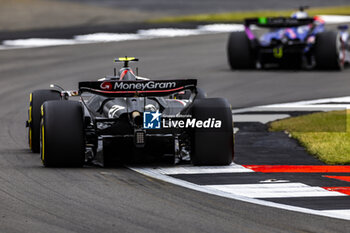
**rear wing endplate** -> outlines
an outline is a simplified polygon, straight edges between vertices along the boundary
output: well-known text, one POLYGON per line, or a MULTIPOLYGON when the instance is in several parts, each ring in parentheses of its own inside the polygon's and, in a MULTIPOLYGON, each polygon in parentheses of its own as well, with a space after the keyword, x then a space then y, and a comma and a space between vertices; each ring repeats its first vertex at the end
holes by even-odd
POLYGON ((158 96, 166 96, 188 89, 195 91, 197 84, 197 79, 183 79, 181 80, 148 80, 126 81, 114 81, 110 80, 106 81, 95 81, 79 82, 79 89, 80 93, 87 92, 104 96, 109 97, 135 97, 158 96))
POLYGON ((258 18, 249 18, 245 19, 245 26, 255 25, 261 27, 275 28, 288 27, 296 27, 310 24, 314 22, 314 18, 301 18, 299 19, 287 17, 260 17, 258 18))

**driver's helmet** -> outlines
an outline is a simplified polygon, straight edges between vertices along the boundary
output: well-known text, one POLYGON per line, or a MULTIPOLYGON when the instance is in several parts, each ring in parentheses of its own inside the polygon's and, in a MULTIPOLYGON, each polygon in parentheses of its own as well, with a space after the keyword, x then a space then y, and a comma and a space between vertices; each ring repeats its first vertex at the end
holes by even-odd
POLYGON ((291 16, 293 18, 297 19, 308 18, 308 13, 304 11, 296 11, 298 12, 294 12, 291 16))

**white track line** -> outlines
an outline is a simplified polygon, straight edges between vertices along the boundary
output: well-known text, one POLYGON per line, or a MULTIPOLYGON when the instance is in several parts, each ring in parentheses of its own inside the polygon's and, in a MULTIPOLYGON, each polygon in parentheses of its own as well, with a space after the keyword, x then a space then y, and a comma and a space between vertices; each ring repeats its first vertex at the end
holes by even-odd
POLYGON ((348 216, 346 217, 350 218, 350 209, 345 209, 347 210, 326 210, 321 212, 325 213, 330 214, 341 217, 342 216, 348 216))
POLYGON ((265 111, 278 112, 285 111, 283 112, 294 111, 325 111, 342 110, 350 108, 350 104, 325 104, 328 103, 350 103, 350 96, 346 96, 348 97, 327 98, 305 101, 300 101, 285 103, 266 105, 237 109, 232 110, 232 113, 235 114, 246 112, 261 112, 265 111))
POLYGON ((328 23, 345 23, 350 22, 350 16, 342 15, 323 15, 321 16, 324 21, 328 23))
POLYGON ((223 197, 255 204, 270 207, 278 208, 290 211, 300 212, 302 213, 311 214, 328 217, 350 220, 350 215, 341 215, 327 212, 319 211, 314 210, 305 208, 292 206, 288 205, 271 202, 247 197, 230 193, 224 192, 220 190, 215 189, 211 189, 207 187, 198 185, 162 174, 153 169, 133 167, 129 167, 129 169, 149 177, 167 182, 176 185, 198 191, 206 193, 223 197))
POLYGON ((232 163, 231 165, 227 166, 199 166, 187 165, 171 167, 167 167, 147 168, 153 170, 153 172, 157 172, 161 174, 169 175, 184 174, 199 174, 204 173, 208 174, 217 173, 237 173, 254 172, 253 170, 243 167, 243 166, 232 163))
POLYGON ((78 42, 72 39, 56 39, 36 38, 31 38, 29 39, 9 40, 7 40, 3 41, 3 44, 2 49, 6 48, 16 48, 21 47, 25 48, 34 47, 43 47, 52 46, 67 45, 78 44, 78 42))
POLYGON ((174 37, 179 37, 195 35, 203 34, 204 32, 199 31, 201 30, 186 29, 166 28, 160 28, 158 29, 154 29, 140 30, 139 29, 138 34, 142 36, 155 38, 174 37))
MULTIPOLYGON (((174 178, 167 175, 182 174, 197 174, 210 173, 210 174, 221 173, 251 172, 252 171, 234 163, 226 167, 198 167, 182 166, 162 168, 151 168, 129 167, 130 169, 147 176, 177 185, 187 188, 223 197, 265 206, 277 208, 304 213, 342 219, 350 220, 350 210, 326 210, 320 211, 299 207, 276 203, 253 198, 294 197, 346 196, 345 194, 338 192, 326 190, 320 187, 309 186, 301 183, 287 183, 288 181, 270 183, 266 182, 261 182, 260 184, 220 185, 210 185, 202 186, 182 180, 174 178)), ((240 115, 235 115, 235 113, 254 111, 260 110, 261 111, 274 111, 281 111, 281 107, 285 110, 292 107, 297 107, 305 111, 310 108, 314 111, 313 104, 324 104, 320 106, 315 106, 325 109, 337 110, 347 108, 349 108, 350 105, 344 104, 338 105, 334 104, 328 105, 325 103, 335 103, 350 102, 350 96, 345 97, 333 98, 327 98, 315 100, 294 102, 288 103, 268 105, 242 109, 232 110, 233 116, 244 117, 240 115)), ((289 116, 288 114, 271 114, 271 116, 282 115, 289 116)), ((260 117, 255 113, 254 120, 260 117)))
POLYGON ((206 187, 237 195, 240 195, 253 198, 280 198, 303 197, 315 197, 338 196, 348 196, 339 192, 329 191, 324 189, 320 187, 314 187, 301 183, 266 183, 264 184, 257 184, 221 185, 207 185, 206 187))
MULTIPOLYGON (((244 26, 241 24, 212 24, 208 25, 203 25, 199 26, 195 29, 162 28, 156 29, 139 30, 135 33, 98 33, 83 35, 77 35, 70 39, 58 39, 38 38, 34 38, 14 40, 7 40, 3 42, 2 47, 0 44, 0 50, 9 49, 45 47, 50 46, 73 45, 85 43, 95 43, 114 42, 130 40, 139 40, 169 37, 179 37, 195 35, 219 33, 238 31, 244 30, 244 26)), ((325 15, 322 16, 326 23, 343 23, 350 22, 350 16, 325 15)))
POLYGON ((144 40, 157 38, 178 37, 182 37, 194 35, 210 34, 226 32, 239 31, 245 30, 242 24, 212 24, 210 25, 205 25, 199 26, 195 29, 188 29, 166 28, 151 29, 139 30, 135 33, 97 33, 82 35, 77 35, 70 39, 57 39, 39 38, 35 38, 12 40, 5 40, 1 46, 0 44, 0 50, 9 49, 44 47, 51 46, 71 45, 91 43, 97 43, 114 42, 136 40, 144 40))
POLYGON ((198 26, 198 30, 202 31, 203 32, 208 32, 213 33, 217 32, 220 33, 225 32, 242 31, 244 30, 244 26, 241 24, 212 24, 208 25, 198 26))
POLYGON ((73 42, 77 42, 75 43, 82 42, 91 42, 89 43, 96 42, 116 42, 120 41, 137 40, 142 39, 142 36, 135 34, 130 34, 124 33, 126 34, 108 33, 93 33, 95 34, 79 35, 75 36, 73 42))
POLYGON ((260 122, 264 124, 268 122, 269 122, 273 121, 290 117, 290 115, 288 114, 234 114, 233 117, 233 121, 236 122, 260 122))

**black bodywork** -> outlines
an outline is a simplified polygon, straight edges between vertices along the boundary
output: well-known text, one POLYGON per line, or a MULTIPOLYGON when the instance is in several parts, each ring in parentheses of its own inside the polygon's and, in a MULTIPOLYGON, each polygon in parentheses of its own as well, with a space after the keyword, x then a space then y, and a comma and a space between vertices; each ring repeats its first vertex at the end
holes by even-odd
POLYGON ((84 108, 84 115, 86 143, 86 160, 104 166, 117 163, 156 160, 154 159, 170 161, 174 163, 184 160, 189 159, 190 149, 190 131, 185 129, 178 129, 174 128, 146 129, 143 126, 143 113, 146 111, 154 112, 158 111, 164 116, 187 115, 191 105, 196 96, 197 91, 196 87, 197 81, 192 79, 186 80, 172 80, 152 81, 138 78, 128 66, 120 70, 119 75, 106 78, 100 81, 84 82, 79 82, 79 90, 84 108), (178 100, 186 94, 190 98, 178 100))

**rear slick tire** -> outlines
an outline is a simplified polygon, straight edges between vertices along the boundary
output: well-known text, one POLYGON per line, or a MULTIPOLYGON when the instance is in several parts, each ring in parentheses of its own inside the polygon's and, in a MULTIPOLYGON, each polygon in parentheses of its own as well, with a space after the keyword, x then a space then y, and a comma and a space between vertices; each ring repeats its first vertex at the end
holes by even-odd
POLYGON ((194 165, 228 165, 232 163, 233 157, 233 146, 234 148, 232 112, 230 105, 226 99, 220 98, 209 98, 205 99, 200 99, 195 101, 192 107, 192 117, 198 120, 202 120, 213 119, 221 121, 221 128, 194 128, 192 135, 192 147, 191 160, 194 165))
POLYGON ((339 32, 333 31, 326 31, 321 33, 316 36, 316 42, 314 50, 316 65, 317 69, 324 70, 343 70, 345 61, 344 44, 341 40, 339 32))
POLYGON ((255 67, 255 62, 256 62, 254 57, 253 50, 251 47, 251 43, 247 36, 245 32, 232 32, 229 37, 227 49, 228 62, 232 70, 237 69, 254 69, 255 67))
POLYGON ((40 151, 40 136, 41 106, 45 101, 52 100, 60 100, 61 96, 59 91, 47 89, 48 90, 39 90, 33 91, 30 95, 30 100, 28 112, 28 129, 29 127, 28 135, 28 139, 29 147, 33 153, 39 153, 40 151))
POLYGON ((59 101, 48 101, 43 104, 42 109, 41 136, 41 158, 45 167, 82 167, 85 160, 85 142, 83 122, 83 108, 80 102, 74 101, 69 101, 61 100, 59 101))

